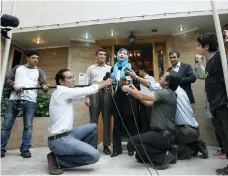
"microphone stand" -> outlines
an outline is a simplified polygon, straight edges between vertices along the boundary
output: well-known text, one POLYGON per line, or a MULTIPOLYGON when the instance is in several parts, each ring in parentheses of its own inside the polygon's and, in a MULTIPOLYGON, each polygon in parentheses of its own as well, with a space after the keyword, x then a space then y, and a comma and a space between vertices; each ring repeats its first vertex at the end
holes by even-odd
MULTIPOLYGON (((38 89, 42 89, 42 87, 26 87, 28 88, 23 88, 23 90, 31 90, 38 89)), ((78 88, 87 87, 91 85, 76 85, 73 87, 78 88)), ((51 89, 58 87, 56 86, 47 86, 51 89)))

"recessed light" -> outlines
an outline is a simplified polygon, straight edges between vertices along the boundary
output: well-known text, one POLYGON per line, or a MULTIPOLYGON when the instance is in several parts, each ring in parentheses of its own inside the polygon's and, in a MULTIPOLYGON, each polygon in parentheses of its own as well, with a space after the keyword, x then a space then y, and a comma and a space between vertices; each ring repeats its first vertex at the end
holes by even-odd
POLYGON ((110 36, 114 36, 116 34, 112 31, 110 34, 110 36))
POLYGON ((86 39, 90 38, 90 35, 87 33, 85 36, 86 39))
POLYGON ((41 42, 40 38, 37 38, 36 41, 37 44, 40 44, 41 42))
POLYGON ((182 26, 178 29, 181 31, 183 31, 184 27, 182 26))

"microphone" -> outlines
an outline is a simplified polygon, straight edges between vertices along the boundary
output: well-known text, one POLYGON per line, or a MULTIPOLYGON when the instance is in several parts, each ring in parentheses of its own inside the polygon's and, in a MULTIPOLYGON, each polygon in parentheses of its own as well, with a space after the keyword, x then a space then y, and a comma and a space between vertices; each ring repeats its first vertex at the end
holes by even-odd
POLYGON ((113 78, 113 75, 112 77, 111 72, 106 72, 106 74, 103 78, 103 80, 107 80, 109 78, 113 78))
POLYGON ((1 26, 4 27, 14 27, 12 28, 18 27, 19 23, 19 19, 16 17, 6 14, 5 14, 1 16, 1 26))
POLYGON ((7 34, 8 31, 12 30, 11 28, 12 28, 18 27, 19 23, 20 23, 18 18, 7 14, 3 14, 1 17, 1 27, 4 27, 2 28, 1 29, 1 35, 2 37, 10 39, 7 34), (12 27, 10 28, 7 27, 12 27))

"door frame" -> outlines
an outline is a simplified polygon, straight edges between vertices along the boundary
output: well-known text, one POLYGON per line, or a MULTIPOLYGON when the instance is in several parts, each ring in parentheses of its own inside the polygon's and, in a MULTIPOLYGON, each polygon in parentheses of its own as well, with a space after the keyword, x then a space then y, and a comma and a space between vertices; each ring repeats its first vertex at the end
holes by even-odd
POLYGON ((14 54, 15 50, 16 50, 22 53, 20 63, 21 65, 23 63, 24 53, 25 52, 21 49, 17 47, 13 46, 11 48, 9 57, 8 70, 11 70, 12 67, 14 54))

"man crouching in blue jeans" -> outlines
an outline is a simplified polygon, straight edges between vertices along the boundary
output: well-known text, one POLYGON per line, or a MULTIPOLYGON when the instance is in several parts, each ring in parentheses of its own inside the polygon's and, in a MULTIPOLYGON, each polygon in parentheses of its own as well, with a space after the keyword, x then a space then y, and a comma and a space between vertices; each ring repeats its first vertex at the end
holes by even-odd
POLYGON ((92 164, 98 162, 100 155, 99 151, 96 148, 96 137, 98 129, 96 124, 88 124, 73 128, 74 110, 73 105, 73 101, 77 100, 89 95, 97 93, 99 89, 106 88, 112 84, 111 78, 100 84, 95 84, 88 87, 78 88, 74 88, 75 83, 75 79, 73 75, 69 69, 62 69, 56 74, 55 81, 56 79, 57 88, 52 94, 49 107, 50 121, 49 128, 48 130, 50 134, 48 138, 48 145, 51 151, 47 156, 50 174, 54 175, 58 175, 63 173, 63 168, 69 168, 92 164))

